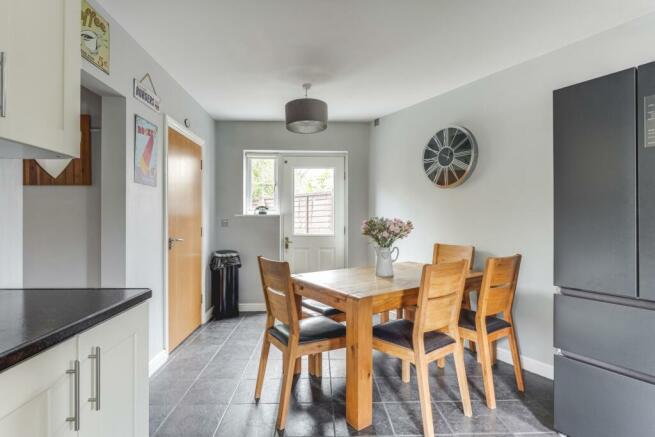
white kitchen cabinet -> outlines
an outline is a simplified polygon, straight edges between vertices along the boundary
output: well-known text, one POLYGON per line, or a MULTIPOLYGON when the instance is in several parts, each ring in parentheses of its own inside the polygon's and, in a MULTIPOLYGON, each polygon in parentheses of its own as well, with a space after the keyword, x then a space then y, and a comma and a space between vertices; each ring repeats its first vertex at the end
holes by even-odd
POLYGON ((148 303, 142 303, 0 373, 0 437, 148 437, 149 384, 148 375, 148 303), (80 380, 66 370, 74 368, 77 360, 80 380), (97 358, 88 358, 97 352, 99 347, 100 353, 99 368, 97 358), (75 430, 75 421, 66 419, 77 417, 79 430, 75 430), (89 398, 100 398, 100 404, 89 398), (76 395, 79 402, 76 415, 76 395))
POLYGON ((0 437, 70 437, 77 436, 73 424, 65 419, 74 416, 74 403, 75 375, 66 373, 68 369, 73 369, 77 354, 77 338, 72 338, 20 364, 0 373, 0 385, 2 392, 0 399, 0 437))
POLYGON ((0 57, 2 61, 0 72, 0 158, 39 157, 47 158, 79 156, 80 132, 79 124, 80 106, 80 24, 81 4, 79 0, 0 0, 0 57))
POLYGON ((121 314, 81 334, 78 343, 80 357, 82 378, 80 390, 82 399, 80 437, 144 437, 148 435, 148 311, 147 304, 142 304, 126 312, 121 314), (96 355, 99 350, 99 359, 88 355, 96 355))

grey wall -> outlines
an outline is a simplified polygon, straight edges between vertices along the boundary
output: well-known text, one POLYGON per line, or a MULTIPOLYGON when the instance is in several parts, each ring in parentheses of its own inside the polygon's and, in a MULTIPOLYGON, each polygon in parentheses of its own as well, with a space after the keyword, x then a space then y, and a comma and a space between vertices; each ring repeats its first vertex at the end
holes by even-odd
MULTIPOLYGON (((564 86, 654 60, 652 42, 655 38, 655 15, 651 15, 483 79, 383 118, 379 127, 371 127, 371 213, 413 219, 417 228, 408 239, 399 243, 401 259, 429 261, 431 254, 431 245, 437 241, 475 245, 479 252, 475 266, 481 269, 485 256, 523 254, 514 314, 525 368, 552 377, 553 237, 552 91, 564 86), (454 189, 440 190, 433 186, 423 174, 421 160, 423 147, 438 129, 451 124, 463 125, 473 132, 479 143, 479 161, 476 171, 466 183, 454 189)), ((498 356, 506 360, 510 357, 504 345, 498 356)))
POLYGON ((22 286, 23 257, 22 253, 23 249, 23 209, 22 160, 16 159, 0 159, 0 288, 18 288, 22 286))
POLYGON ((283 122, 242 122, 220 121, 216 123, 216 220, 215 248, 237 249, 241 254, 243 265, 240 275, 240 303, 245 304, 264 303, 255 257, 261 255, 277 259, 279 255, 279 219, 275 217, 235 217, 242 212, 243 196, 243 150, 347 151, 349 164, 348 207, 349 235, 349 265, 354 266, 366 264, 368 259, 368 248, 366 240, 361 236, 359 230, 361 221, 367 218, 369 129, 367 123, 330 123, 328 129, 319 134, 301 135, 288 132, 283 122), (229 227, 219 227, 222 218, 229 219, 229 227))
MULTIPOLYGON (((126 184, 126 149, 125 145, 126 131, 126 98, 103 94, 102 101, 101 161, 100 165, 102 178, 101 188, 100 265, 100 281, 101 287, 124 287, 126 283, 126 184)), ((83 73, 83 80, 93 81, 87 75, 83 73)))
MULTIPOLYGON (((164 215, 163 162, 164 119, 166 113, 181 123, 188 118, 191 123, 191 130, 207 142, 202 152, 205 165, 203 194, 206 206, 203 215, 207 231, 203 240, 206 260, 212 235, 210 212, 214 207, 215 192, 213 176, 214 152, 214 122, 198 103, 105 11, 95 2, 91 3, 109 20, 111 31, 111 56, 110 75, 106 74, 82 59, 82 69, 93 81, 103 85, 93 90, 102 94, 107 91, 98 88, 107 88, 109 92, 125 99, 124 129, 125 135, 121 144, 114 144, 110 147, 124 147, 124 163, 116 171, 125 176, 124 196, 125 214, 124 230, 125 284, 129 287, 147 287, 153 289, 153 297, 150 301, 150 357, 152 358, 164 348, 164 259, 166 247, 163 236, 164 215), (157 159, 158 166, 157 187, 152 187, 133 183, 134 129, 134 114, 139 114, 158 126, 157 159), (156 113, 133 98, 133 80, 142 78, 146 73, 150 74, 161 99, 161 113, 156 113)), ((121 233, 120 222, 114 231, 121 233)), ((107 145, 103 137, 103 146, 107 145)))
MULTIPOLYGON (((23 211, 24 215, 23 254, 23 275, 25 287, 100 287, 100 158, 101 154, 100 139, 100 132, 93 130, 91 134, 92 186, 24 186, 23 211)), ((101 128, 101 97, 82 87, 81 100, 81 113, 91 115, 91 128, 101 128)))

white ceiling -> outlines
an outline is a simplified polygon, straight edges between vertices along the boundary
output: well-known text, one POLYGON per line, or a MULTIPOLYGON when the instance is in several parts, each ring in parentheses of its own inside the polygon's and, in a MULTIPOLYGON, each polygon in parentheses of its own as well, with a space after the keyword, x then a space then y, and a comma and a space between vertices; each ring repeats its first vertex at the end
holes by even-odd
POLYGON ((385 115, 646 14, 655 10, 654 0, 262 0, 99 0, 109 12, 214 118, 234 120, 282 120, 284 102, 302 95, 301 83, 314 83, 310 96, 328 101, 331 120, 366 121, 385 115))

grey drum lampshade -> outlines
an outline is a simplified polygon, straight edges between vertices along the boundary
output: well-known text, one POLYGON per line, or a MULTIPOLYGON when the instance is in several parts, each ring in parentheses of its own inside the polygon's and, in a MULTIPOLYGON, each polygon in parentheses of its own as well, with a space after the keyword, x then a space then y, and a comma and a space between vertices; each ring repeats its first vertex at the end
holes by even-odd
POLYGON ((328 112, 328 108, 326 102, 316 99, 304 97, 287 102, 285 106, 286 120, 286 126, 289 131, 296 133, 308 134, 320 132, 327 128, 328 112))

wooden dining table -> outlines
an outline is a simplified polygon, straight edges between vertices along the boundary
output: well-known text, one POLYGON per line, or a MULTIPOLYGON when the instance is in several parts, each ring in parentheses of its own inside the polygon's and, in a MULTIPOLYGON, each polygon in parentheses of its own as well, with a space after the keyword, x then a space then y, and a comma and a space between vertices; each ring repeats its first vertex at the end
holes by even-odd
MULTIPOLYGON (((346 417, 348 424, 357 430, 362 430, 372 424, 372 377, 373 373, 372 352, 372 315, 378 313, 416 304, 421 275, 424 264, 412 262, 400 262, 394 264, 394 277, 382 278, 375 276, 375 267, 361 267, 306 273, 293 275, 296 295, 313 299, 343 311, 346 315, 346 417)), ((466 278, 466 291, 479 289, 482 278, 482 272, 471 271, 466 278)))

